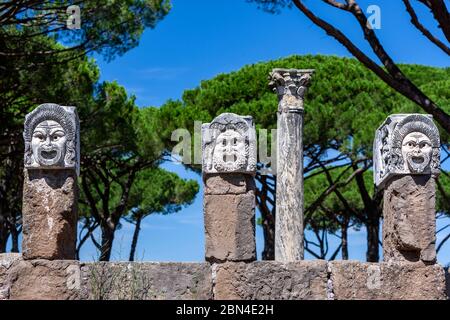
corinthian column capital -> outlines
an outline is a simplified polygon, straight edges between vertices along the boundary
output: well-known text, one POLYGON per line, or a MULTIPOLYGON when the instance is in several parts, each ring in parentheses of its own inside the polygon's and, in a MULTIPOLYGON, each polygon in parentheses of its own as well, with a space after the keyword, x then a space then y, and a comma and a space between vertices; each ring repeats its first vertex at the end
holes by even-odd
POLYGON ((311 79, 314 69, 283 69, 275 68, 269 75, 269 85, 278 96, 279 104, 278 112, 299 112, 303 110, 303 100, 306 89, 310 84, 311 79))

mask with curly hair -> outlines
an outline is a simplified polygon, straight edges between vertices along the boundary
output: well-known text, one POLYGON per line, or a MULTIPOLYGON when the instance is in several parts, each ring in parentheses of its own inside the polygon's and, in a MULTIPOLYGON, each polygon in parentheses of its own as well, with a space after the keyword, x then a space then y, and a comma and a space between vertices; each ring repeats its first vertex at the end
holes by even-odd
POLYGON ((78 119, 71 107, 65 107, 55 104, 42 104, 26 116, 24 127, 25 153, 25 167, 30 168, 64 168, 77 166, 77 123, 78 119))

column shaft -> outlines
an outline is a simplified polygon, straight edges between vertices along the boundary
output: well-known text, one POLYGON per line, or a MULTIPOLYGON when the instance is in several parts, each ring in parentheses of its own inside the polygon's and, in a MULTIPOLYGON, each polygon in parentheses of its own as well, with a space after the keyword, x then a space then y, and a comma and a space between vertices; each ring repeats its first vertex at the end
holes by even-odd
POLYGON ((301 110, 297 112, 278 112, 278 127, 277 141, 278 145, 277 154, 277 186, 276 197, 277 201, 275 231, 275 259, 278 261, 295 261, 303 259, 303 228, 303 145, 302 140, 303 118, 303 113, 301 110))
POLYGON ((276 190, 275 245, 275 261, 290 262, 302 260, 304 255, 303 179, 303 123, 304 105, 303 101, 306 90, 310 84, 311 76, 314 70, 310 69, 305 70, 289 69, 274 69, 270 75, 270 85, 278 95, 277 139, 276 190))

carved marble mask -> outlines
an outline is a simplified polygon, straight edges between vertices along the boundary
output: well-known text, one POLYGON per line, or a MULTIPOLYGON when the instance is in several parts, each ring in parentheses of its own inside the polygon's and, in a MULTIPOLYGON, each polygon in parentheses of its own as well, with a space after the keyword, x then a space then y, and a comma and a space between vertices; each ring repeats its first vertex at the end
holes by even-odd
POLYGON ((32 135, 31 146, 36 162, 43 166, 50 166, 61 165, 64 161, 67 137, 63 127, 58 122, 51 120, 46 120, 38 124, 34 130, 32 135))
POLYGON ((424 134, 420 132, 411 132, 404 137, 402 144, 402 155, 405 161, 411 172, 416 173, 422 173, 429 165, 431 160, 432 152, 432 143, 430 139, 424 134))
POLYGON ((213 159, 214 167, 220 171, 231 171, 236 170, 245 166, 246 159, 248 154, 244 137, 236 131, 232 130, 227 130, 217 136, 215 148, 214 146, 213 159))

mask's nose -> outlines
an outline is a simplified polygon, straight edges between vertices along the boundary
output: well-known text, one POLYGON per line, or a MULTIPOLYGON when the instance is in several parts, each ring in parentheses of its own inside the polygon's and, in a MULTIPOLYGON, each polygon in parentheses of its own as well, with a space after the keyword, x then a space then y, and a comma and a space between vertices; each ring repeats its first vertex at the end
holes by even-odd
POLYGON ((49 136, 47 136, 44 144, 45 146, 50 147, 51 145, 51 137, 49 136))
POLYGON ((421 152, 419 145, 416 145, 413 150, 414 154, 420 154, 421 152))

